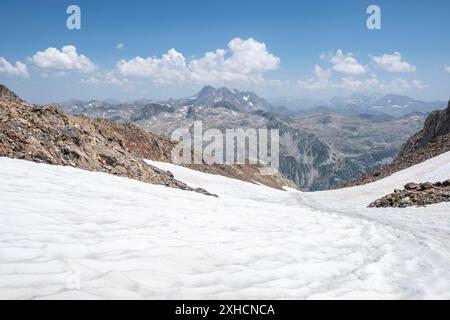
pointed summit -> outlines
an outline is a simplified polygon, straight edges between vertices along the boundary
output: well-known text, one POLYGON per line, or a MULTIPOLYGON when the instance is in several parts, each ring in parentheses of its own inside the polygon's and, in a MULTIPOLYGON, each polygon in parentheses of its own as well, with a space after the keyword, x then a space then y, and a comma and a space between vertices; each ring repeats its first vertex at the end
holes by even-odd
POLYGON ((197 95, 191 98, 190 99, 189 103, 195 106, 201 105, 206 106, 214 106, 218 104, 223 105, 223 103, 233 107, 231 108, 245 112, 250 112, 258 110, 270 111, 274 108, 265 100, 261 98, 254 93, 249 91, 242 92, 236 89, 232 90, 226 87, 216 88, 207 85, 200 90, 197 95))
POLYGON ((215 90, 217 89, 211 86, 207 85, 205 86, 199 91, 198 96, 201 96, 209 93, 217 91, 215 90))
POLYGON ((0 100, 17 101, 23 101, 16 94, 4 85, 2 84, 0 84, 0 100))

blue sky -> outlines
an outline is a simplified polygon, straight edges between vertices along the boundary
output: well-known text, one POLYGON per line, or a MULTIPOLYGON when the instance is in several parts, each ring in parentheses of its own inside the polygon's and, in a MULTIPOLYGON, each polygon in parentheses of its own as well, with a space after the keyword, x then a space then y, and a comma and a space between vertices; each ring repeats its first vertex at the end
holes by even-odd
POLYGON ((450 51, 448 15, 450 4, 448 0, 418 1, 399 0, 393 1, 226 1, 72 1, 44 0, 40 1, 2 0, 0 4, 0 27, 3 31, 0 46, 0 82, 6 84, 26 99, 41 103, 76 98, 113 98, 120 99, 181 97, 190 95, 206 84, 253 90, 265 97, 285 96, 322 98, 359 92, 394 93, 407 94, 426 100, 448 99, 450 95, 450 72, 445 68, 450 65, 450 51), (382 30, 368 30, 366 26, 367 8, 371 3, 381 7, 382 30), (66 25, 66 9, 71 3, 81 7, 81 30, 67 30, 66 25))

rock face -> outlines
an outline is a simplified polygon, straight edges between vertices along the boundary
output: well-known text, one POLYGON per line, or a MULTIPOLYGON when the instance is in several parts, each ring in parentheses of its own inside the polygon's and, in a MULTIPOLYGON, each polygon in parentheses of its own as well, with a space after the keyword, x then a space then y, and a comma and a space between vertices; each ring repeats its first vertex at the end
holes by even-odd
POLYGON ((29 106, 16 99, 3 89, 4 96, 0 101, 0 156, 58 165, 71 166, 87 170, 104 172, 145 182, 209 194, 204 190, 196 190, 175 179, 171 173, 160 170, 145 163, 142 158, 144 156, 152 160, 167 161, 173 146, 171 142, 131 125, 121 125, 108 120, 94 120, 81 116, 70 116, 56 106, 52 105, 42 106, 29 106))
POLYGON ((5 86, 1 84, 0 85, 0 100, 11 101, 21 102, 22 101, 15 93, 10 90, 5 86))
POLYGON ((342 186, 345 187, 360 185, 376 181, 417 164, 418 164, 446 152, 450 152, 450 101, 446 110, 439 110, 431 113, 426 120, 423 129, 414 135, 403 145, 399 154, 394 161, 373 172, 343 184, 342 186))
POLYGON ((403 208, 413 206, 424 206, 437 203, 446 202, 450 202, 450 180, 445 180, 447 181, 434 183, 427 182, 419 184, 420 183, 409 183, 404 186, 404 190, 395 190, 393 193, 375 201, 368 206, 377 208, 388 207, 403 208))
POLYGON ((435 139, 441 136, 446 135, 450 133, 450 101, 449 101, 447 109, 434 111, 429 115, 425 122, 423 129, 409 139, 406 143, 402 148, 398 157, 402 157, 416 150, 421 148, 435 139))

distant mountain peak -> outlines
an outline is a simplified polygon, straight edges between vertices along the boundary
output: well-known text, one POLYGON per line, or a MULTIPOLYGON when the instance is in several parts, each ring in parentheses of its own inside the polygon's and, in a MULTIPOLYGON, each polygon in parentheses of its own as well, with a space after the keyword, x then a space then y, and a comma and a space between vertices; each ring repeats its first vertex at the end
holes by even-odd
POLYGON ((246 112, 250 112, 260 110, 268 111, 273 110, 273 106, 269 104, 266 100, 260 97, 256 94, 250 91, 240 91, 237 89, 230 89, 227 87, 216 88, 208 85, 202 88, 197 94, 189 99, 189 104, 196 105, 200 105, 213 106, 218 104, 216 103, 225 103, 234 105, 236 109, 246 112))

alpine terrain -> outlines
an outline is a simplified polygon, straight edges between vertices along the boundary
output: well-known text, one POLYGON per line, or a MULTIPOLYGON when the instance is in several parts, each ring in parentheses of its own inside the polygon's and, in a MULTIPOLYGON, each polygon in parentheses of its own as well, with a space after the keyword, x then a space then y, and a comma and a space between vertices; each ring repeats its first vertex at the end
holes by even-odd
MULTIPOLYGON (((448 268, 450 261, 450 199, 444 195, 450 184, 450 153, 448 149, 448 110, 430 113, 424 127, 403 146, 400 159, 439 146, 439 152, 385 173, 380 173, 369 183, 330 191, 304 192, 289 186, 289 181, 279 176, 270 181, 257 181, 259 171, 243 166, 227 171, 219 166, 207 170, 203 165, 193 168, 173 165, 166 154, 175 143, 133 125, 69 115, 55 105, 39 106, 26 103, 2 85, 0 91, 0 299, 296 299, 305 298, 450 299, 450 275, 448 268)), ((339 134, 361 130, 357 119, 347 120, 332 112, 326 115, 312 114, 289 122, 280 116, 260 110, 249 112, 250 104, 244 103, 233 107, 195 106, 194 115, 201 116, 206 108, 219 109, 220 115, 236 121, 245 114, 282 129, 293 145, 300 146, 299 141, 309 141, 310 154, 320 157, 313 149, 329 153, 333 146, 320 142, 330 136, 315 134, 305 124, 334 127, 339 134), (300 122, 304 129, 295 129, 300 122)), ((182 116, 190 106, 166 106, 182 116)), ((145 117, 139 126, 152 125, 152 118, 145 117)), ((389 121, 381 120, 380 126, 389 126, 389 121)), ((396 124, 412 119, 398 118, 396 124)), ((353 141, 364 145, 363 138, 353 141)), ((336 152, 337 159, 345 151, 336 152)))
POLYGON ((335 101, 336 108, 318 108, 306 113, 302 112, 286 112, 286 108, 273 106, 268 102, 254 93, 225 88, 217 89, 207 85, 195 95, 185 99, 171 99, 167 101, 144 101, 140 100, 127 103, 116 103, 97 101, 83 101, 73 100, 59 104, 68 112, 74 114, 80 113, 92 118, 104 118, 124 123, 132 123, 146 130, 168 137, 178 128, 190 128, 194 121, 202 121, 203 129, 214 128, 221 130, 228 128, 264 128, 279 129, 281 137, 280 171, 286 177, 295 182, 298 187, 307 190, 317 190, 330 189, 390 162, 396 157, 403 143, 422 127, 427 113, 432 108, 429 104, 404 97, 394 99, 394 96, 380 98, 373 101, 377 106, 384 105, 383 111, 393 110, 384 114, 377 107, 370 112, 360 105, 369 98, 349 99, 342 102, 342 106, 335 101), (360 104, 352 106, 360 111, 350 114, 340 111, 356 101, 360 104), (407 104, 401 113, 394 112, 398 107, 394 102, 407 104))

